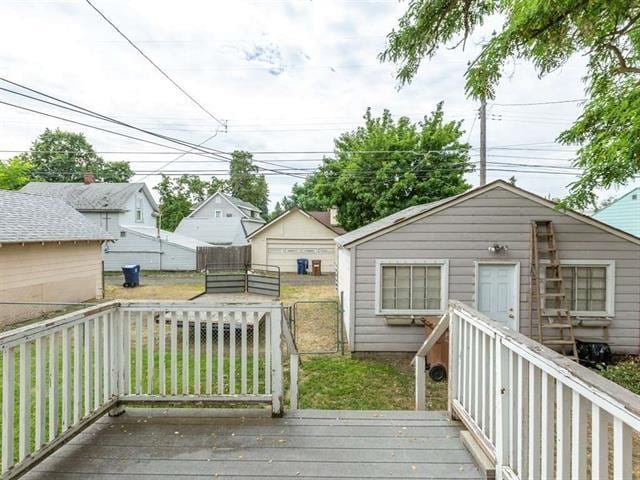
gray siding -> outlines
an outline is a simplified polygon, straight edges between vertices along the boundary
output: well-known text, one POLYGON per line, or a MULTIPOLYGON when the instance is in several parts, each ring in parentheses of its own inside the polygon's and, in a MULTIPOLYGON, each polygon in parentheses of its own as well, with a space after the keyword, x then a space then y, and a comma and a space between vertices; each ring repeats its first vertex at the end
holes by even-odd
POLYGON ((142 270, 177 270, 194 271, 196 267, 196 254, 194 250, 172 244, 165 241, 161 243, 159 239, 141 235, 128 230, 125 237, 109 245, 109 252, 104 255, 106 271, 119 271, 123 265, 132 264, 140 264, 142 270))
POLYGON ((222 217, 227 217, 228 213, 233 217, 242 217, 239 211, 225 199, 221 197, 212 197, 210 201, 194 214, 190 215, 195 218, 208 218, 215 219, 215 211, 218 210, 222 211, 222 217), (216 198, 220 198, 220 203, 216 203, 216 198))
POLYGON ((554 222, 561 260, 615 260, 616 283, 615 290, 615 317, 609 330, 610 342, 618 353, 640 353, 640 246, 501 188, 497 188, 442 211, 372 239, 352 248, 352 256, 355 260, 355 337, 352 349, 359 351, 415 351, 424 340, 423 328, 387 326, 383 317, 374 315, 375 259, 449 259, 449 297, 474 305, 474 260, 508 260, 520 262, 520 328, 523 333, 529 334, 530 322, 528 315, 529 287, 529 229, 532 220, 550 219, 554 222), (492 255, 487 248, 495 242, 508 245, 510 251, 505 255, 492 255))

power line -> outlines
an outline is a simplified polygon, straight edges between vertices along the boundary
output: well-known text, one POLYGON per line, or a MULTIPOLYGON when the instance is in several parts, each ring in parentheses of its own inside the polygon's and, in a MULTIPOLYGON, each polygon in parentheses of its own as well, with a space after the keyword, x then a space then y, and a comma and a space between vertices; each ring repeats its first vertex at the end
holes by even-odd
POLYGON ((191 95, 170 76, 146 54, 126 35, 101 11, 89 0, 85 0, 90 7, 94 10, 114 29, 155 68, 181 92, 210 117, 226 129, 227 125, 226 121, 220 120, 207 109, 197 100, 191 95))
POLYGON ((492 105, 506 107, 532 106, 543 105, 559 104, 572 103, 577 103, 585 101, 589 99, 583 98, 578 99, 574 99, 551 101, 534 102, 516 103, 492 103, 492 105))
MULTIPOLYGON (((42 92, 2 77, 0 77, 0 80, 37 94, 44 97, 49 98, 65 105, 54 103, 16 91, 4 88, 0 88, 2 90, 40 102, 44 103, 85 115, 136 130, 147 134, 156 137, 196 150, 204 154, 208 157, 212 156, 223 159, 230 163, 231 159, 223 156, 230 153, 208 147, 204 148, 198 145, 172 137, 141 128, 77 105, 42 92)), ((29 109, 5 102, 1 102, 4 104, 43 115, 97 129, 109 133, 115 133, 113 131, 78 122, 64 118, 29 109)), ((269 165, 280 167, 283 166, 262 160, 255 160, 256 163, 260 162, 269 165)), ((126 136, 129 138, 140 141, 146 141, 136 137, 126 136)), ((148 141, 146 142, 165 147, 168 146, 148 141)), ((259 167, 265 170, 269 171, 270 169, 263 167, 259 167)), ((182 153, 186 153, 183 149, 178 151, 182 153)), ((127 135, 116 133, 117 135, 125 136, 127 135)))

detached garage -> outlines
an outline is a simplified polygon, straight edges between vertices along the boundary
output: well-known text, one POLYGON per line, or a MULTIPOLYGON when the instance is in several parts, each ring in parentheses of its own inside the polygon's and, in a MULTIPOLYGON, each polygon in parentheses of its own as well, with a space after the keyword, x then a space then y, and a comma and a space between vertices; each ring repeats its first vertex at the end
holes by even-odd
POLYGON ((251 245, 252 263, 278 266, 282 272, 296 272, 296 260, 301 257, 310 260, 322 260, 322 273, 335 273, 335 267, 336 245, 333 239, 346 232, 335 223, 335 212, 307 212, 298 208, 292 208, 255 231, 247 237, 251 245))

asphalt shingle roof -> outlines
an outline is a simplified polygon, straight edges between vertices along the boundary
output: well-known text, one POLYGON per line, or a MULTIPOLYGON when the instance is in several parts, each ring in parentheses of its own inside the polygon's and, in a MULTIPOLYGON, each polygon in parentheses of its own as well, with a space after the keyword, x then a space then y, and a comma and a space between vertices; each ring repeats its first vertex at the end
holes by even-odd
POLYGON ((65 183, 31 182, 22 188, 21 192, 63 199, 69 204, 80 211, 117 211, 125 209, 127 201, 134 193, 145 187, 145 183, 93 183, 89 184, 79 183, 65 183))
POLYGON ((362 238, 407 219, 427 212, 460 196, 456 195, 426 204, 412 206, 366 225, 336 238, 336 242, 340 245, 347 245, 362 238))
POLYGON ((49 197, 10 191, 0 190, 0 243, 40 242, 47 241, 100 240, 110 240, 114 238, 98 225, 88 220, 84 216, 63 200, 49 197))

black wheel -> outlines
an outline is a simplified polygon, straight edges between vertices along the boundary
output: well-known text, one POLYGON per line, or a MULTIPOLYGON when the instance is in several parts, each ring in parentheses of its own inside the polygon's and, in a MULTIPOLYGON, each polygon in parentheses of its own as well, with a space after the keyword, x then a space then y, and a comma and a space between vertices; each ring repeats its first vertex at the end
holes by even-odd
POLYGON ((440 364, 436 364, 430 368, 429 372, 429 376, 433 381, 438 382, 444 381, 447 377, 446 368, 440 364))
POLYGON ((124 288, 129 288, 130 286, 131 285, 127 282, 124 282, 123 285, 124 288))

